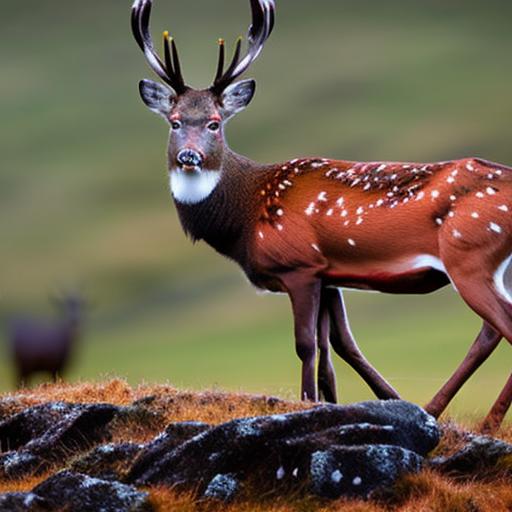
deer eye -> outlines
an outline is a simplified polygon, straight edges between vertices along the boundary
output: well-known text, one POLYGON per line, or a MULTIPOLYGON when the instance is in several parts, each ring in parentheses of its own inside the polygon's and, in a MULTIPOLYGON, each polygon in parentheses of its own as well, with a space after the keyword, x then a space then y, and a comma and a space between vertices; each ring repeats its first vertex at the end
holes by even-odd
POLYGON ((210 131, 215 132, 219 130, 220 128, 220 123, 215 121, 208 123, 207 127, 210 131))
POLYGON ((172 121, 171 124, 171 126, 173 130, 177 130, 181 128, 182 125, 180 121, 172 121))

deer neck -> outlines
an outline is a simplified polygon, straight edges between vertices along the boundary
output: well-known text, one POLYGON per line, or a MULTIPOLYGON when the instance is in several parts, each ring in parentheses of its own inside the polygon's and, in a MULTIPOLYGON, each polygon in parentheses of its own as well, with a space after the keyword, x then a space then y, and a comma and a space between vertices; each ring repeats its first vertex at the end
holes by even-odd
MULTIPOLYGON (((257 217, 255 197, 264 175, 264 167, 227 149, 221 167, 216 179, 212 178, 204 183, 204 192, 206 196, 201 200, 192 202, 180 200, 180 193, 174 188, 172 192, 182 226, 186 234, 194 241, 203 240, 220 253, 242 263, 246 258, 246 246, 243 242, 248 235, 257 217)), ((175 187, 172 183, 171 177, 171 187, 175 187)))

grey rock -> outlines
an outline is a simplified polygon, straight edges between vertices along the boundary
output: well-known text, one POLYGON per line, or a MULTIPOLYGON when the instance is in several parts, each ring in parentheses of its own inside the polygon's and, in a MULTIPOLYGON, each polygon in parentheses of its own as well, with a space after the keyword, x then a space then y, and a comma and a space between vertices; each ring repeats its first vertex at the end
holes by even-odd
POLYGON ((77 408, 77 405, 61 402, 55 402, 34 406, 9 417, 0 423, 0 447, 3 452, 19 449, 32 440, 40 436, 47 430, 60 421, 68 414, 77 408))
POLYGON ((310 474, 311 489, 317 496, 334 499, 342 497, 356 497, 369 498, 374 493, 393 484, 404 473, 415 473, 421 469, 424 458, 411 451, 397 446, 383 445, 371 445, 367 446, 336 446, 326 450, 314 452, 311 456, 310 474))
POLYGON ((494 478, 498 472, 504 475, 512 476, 512 444, 507 443, 500 440, 485 436, 468 435, 469 443, 463 448, 451 456, 439 457, 434 458, 430 462, 431 467, 444 474, 461 479, 471 479, 478 478, 485 479, 494 478))
MULTIPOLYGON (((263 487, 281 489, 301 483, 309 485, 316 494, 328 497, 347 494, 366 497, 380 486, 387 485, 404 472, 416 471, 421 465, 422 457, 437 445, 440 434, 435 420, 415 405, 400 401, 368 402, 347 406, 327 405, 296 413, 240 419, 206 430, 166 453, 159 452, 157 457, 145 459, 147 471, 130 474, 127 481, 142 485, 160 484, 198 489, 204 494, 218 475, 230 475, 241 483, 249 476, 258 475, 263 487), (314 470, 313 453, 329 453, 335 462, 346 456, 355 466, 351 469, 360 472, 352 478, 364 478, 368 483, 346 487, 342 478, 334 487, 322 484, 314 470), (375 478, 370 486, 369 479, 375 478)), ((331 472, 343 472, 342 468, 334 468, 331 472)), ((343 466, 348 475, 348 467, 343 466)))
POLYGON ((49 512, 52 510, 49 503, 47 501, 33 493, 8 493, 0 495, 0 512, 49 512))
POLYGON ((239 486, 239 483, 237 479, 234 475, 229 475, 218 474, 209 483, 204 493, 204 497, 225 501, 227 502, 232 500, 235 496, 239 486))
POLYGON ((107 481, 68 471, 62 471, 52 476, 34 488, 32 492, 47 501, 54 510, 63 508, 75 512, 148 512, 152 510, 148 497, 148 493, 139 491, 135 488, 118 482, 107 481))
POLYGON ((129 472, 128 481, 134 481, 150 470, 155 460, 159 460, 175 448, 191 438, 211 428, 210 425, 200 422, 183 422, 179 423, 170 424, 163 433, 158 436, 142 450, 129 472))
POLYGON ((132 465, 134 460, 143 448, 143 445, 132 443, 124 443, 114 444, 112 443, 99 446, 74 461, 70 467, 71 471, 88 475, 106 480, 117 480, 122 481, 128 468, 132 465))
MULTIPOLYGON (((58 412, 61 421, 55 421, 50 425, 44 421, 45 430, 22 445, 17 451, 11 451, 0 456, 0 477, 18 478, 32 474, 39 474, 45 471, 52 465, 62 465, 71 457, 87 450, 96 444, 105 440, 110 435, 107 426, 118 412, 119 408, 108 404, 78 405, 69 406, 68 404, 45 404, 44 415, 53 409, 58 412)), ((23 431, 36 432, 34 424, 41 416, 32 410, 29 414, 21 413, 12 418, 12 423, 20 426, 23 431)))

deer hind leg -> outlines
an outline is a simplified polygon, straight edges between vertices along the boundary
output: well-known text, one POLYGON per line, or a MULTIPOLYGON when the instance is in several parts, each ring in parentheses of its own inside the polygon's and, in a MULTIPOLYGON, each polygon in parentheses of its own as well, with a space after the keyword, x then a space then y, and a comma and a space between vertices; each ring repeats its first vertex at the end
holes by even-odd
POLYGON ((498 430, 504 418, 512 403, 512 373, 509 377, 507 382, 487 416, 480 427, 481 433, 490 434, 498 430))
POLYGON ((500 342, 502 336, 485 321, 480 332, 463 361, 451 377, 437 393, 429 403, 425 406, 425 410, 433 416, 437 418, 442 414, 450 402, 456 394, 465 383, 490 355, 500 342))
POLYGON ((307 273, 294 272, 286 275, 282 279, 291 301, 294 319, 294 325, 296 348, 296 352, 302 363, 301 400, 317 401, 318 397, 315 375, 317 350, 316 341, 317 328, 320 305, 321 283, 319 279, 307 273))
MULTIPOLYGON (((489 337, 481 350, 488 356, 498 343, 502 335, 512 344, 512 297, 511 258, 509 258, 493 272, 485 269, 491 267, 480 261, 471 261, 466 254, 457 253, 454 251, 450 254, 452 262, 458 261, 451 266, 449 261, 445 261, 448 272, 464 301, 497 333, 489 337)), ((512 402, 512 384, 508 381, 487 417, 486 422, 489 430, 499 428, 512 402)))
POLYGON ((318 383, 319 392, 326 402, 337 403, 336 377, 330 354, 329 340, 330 332, 330 321, 329 310, 325 301, 325 289, 322 289, 318 322, 317 338, 317 342, 319 350, 318 383))
POLYGON ((351 332, 346 311, 343 300, 342 293, 336 289, 326 288, 323 294, 323 298, 329 309, 331 324, 331 331, 330 338, 331 344, 336 353, 354 369, 363 379, 379 399, 397 399, 401 396, 368 361, 361 352, 351 332))

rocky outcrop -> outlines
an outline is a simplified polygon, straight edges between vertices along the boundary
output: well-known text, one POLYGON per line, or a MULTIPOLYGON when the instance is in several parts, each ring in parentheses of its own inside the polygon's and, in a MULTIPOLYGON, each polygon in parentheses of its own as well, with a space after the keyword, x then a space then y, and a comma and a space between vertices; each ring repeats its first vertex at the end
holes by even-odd
POLYGON ((142 471, 136 462, 137 471, 129 472, 127 481, 139 485, 166 485, 176 487, 197 488, 207 496, 221 495, 230 497, 242 486, 244 481, 257 475, 262 489, 268 491, 306 486, 312 493, 324 497, 357 496, 366 498, 383 486, 389 486, 402 474, 419 470, 425 455, 436 446, 439 440, 439 431, 434 420, 417 406, 402 401, 366 402, 350 406, 321 406, 304 412, 235 420, 207 430, 164 454, 158 452, 152 456, 144 450, 139 457, 145 460, 146 471, 142 471))
POLYGON ((214 426, 199 422, 163 423, 164 415, 151 412, 151 399, 123 407, 106 404, 72 404, 58 402, 30 407, 4 417, 0 424, 0 479, 8 480, 49 472, 50 476, 29 492, 0 494, 0 511, 44 511, 59 508, 76 511, 102 510, 116 512, 151 510, 148 489, 157 486, 196 492, 198 497, 226 501, 234 500, 257 487, 260 493, 280 495, 303 493, 330 499, 342 497, 379 498, 393 492, 393 485, 402 475, 418 472, 424 465, 455 478, 482 478, 499 470, 499 474, 512 476, 512 446, 498 440, 457 432, 458 451, 429 459, 429 454, 439 443, 440 431, 434 419, 417 406, 403 401, 374 401, 345 406, 323 405, 297 412, 238 419, 214 426), (112 442, 124 437, 118 435, 142 424, 151 426, 142 442, 112 442))
POLYGON ((109 435, 107 426, 113 419, 120 408, 109 404, 75 405, 60 403, 52 403, 28 409, 6 420, 0 424, 0 433, 3 441, 2 448, 6 447, 8 451, 4 452, 0 457, 0 477, 7 478, 19 478, 30 474, 35 475, 43 472, 62 461, 69 460, 72 456, 89 449, 96 444, 105 441, 109 435))

